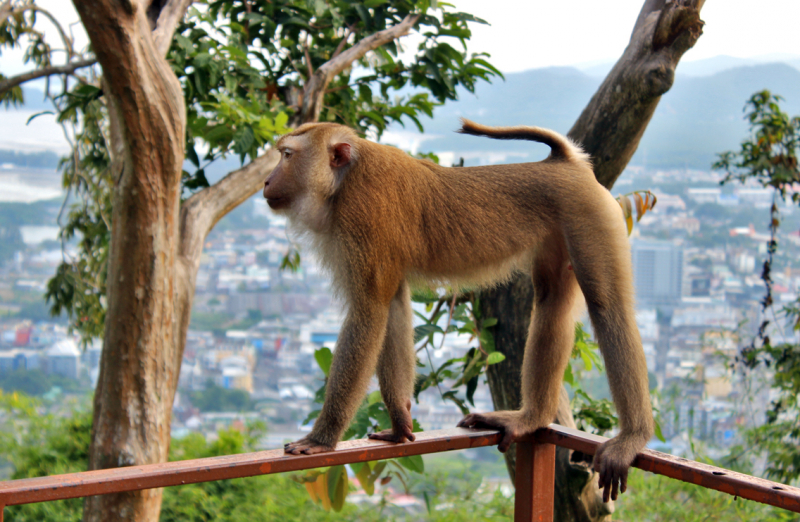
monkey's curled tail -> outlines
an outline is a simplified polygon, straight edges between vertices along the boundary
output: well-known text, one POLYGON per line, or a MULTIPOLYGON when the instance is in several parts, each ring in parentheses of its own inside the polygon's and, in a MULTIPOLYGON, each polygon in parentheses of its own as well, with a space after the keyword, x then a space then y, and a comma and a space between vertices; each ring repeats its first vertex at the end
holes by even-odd
POLYGON ((551 157, 574 162, 585 163, 590 166, 590 156, 583 151, 581 147, 568 138, 552 130, 533 126, 497 127, 484 126, 461 117, 462 127, 457 132, 471 135, 488 137, 493 139, 512 140, 523 140, 534 141, 546 144, 551 148, 551 157))

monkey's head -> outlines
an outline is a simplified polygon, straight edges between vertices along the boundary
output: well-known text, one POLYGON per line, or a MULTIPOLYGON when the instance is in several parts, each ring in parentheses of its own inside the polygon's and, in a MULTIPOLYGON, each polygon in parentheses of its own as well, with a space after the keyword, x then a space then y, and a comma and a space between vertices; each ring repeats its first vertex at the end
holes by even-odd
POLYGON ((322 231, 329 219, 329 202, 339 187, 343 178, 354 162, 357 156, 356 145, 358 138, 354 131, 345 126, 329 123, 302 124, 297 130, 280 138, 275 146, 281 155, 280 161, 265 181, 263 194, 271 208, 275 211, 287 215, 292 221, 298 221, 314 231, 322 231))

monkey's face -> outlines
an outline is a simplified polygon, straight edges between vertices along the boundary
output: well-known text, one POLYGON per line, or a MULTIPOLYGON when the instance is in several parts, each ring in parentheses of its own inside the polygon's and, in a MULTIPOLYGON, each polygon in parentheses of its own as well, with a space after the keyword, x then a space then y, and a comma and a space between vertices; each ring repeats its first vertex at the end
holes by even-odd
POLYGON ((304 224, 312 230, 322 230, 329 219, 329 204, 339 185, 341 179, 351 162, 351 144, 342 141, 327 128, 319 128, 302 126, 294 133, 285 136, 278 141, 275 148, 281 153, 281 159, 265 182, 263 194, 272 209, 304 224))
POLYGON ((294 199, 303 192, 302 179, 295 172, 297 168, 295 156, 297 151, 293 148, 284 145, 278 149, 281 155, 281 158, 278 164, 273 170, 265 182, 263 194, 270 208, 277 211, 286 210, 290 208, 294 199))

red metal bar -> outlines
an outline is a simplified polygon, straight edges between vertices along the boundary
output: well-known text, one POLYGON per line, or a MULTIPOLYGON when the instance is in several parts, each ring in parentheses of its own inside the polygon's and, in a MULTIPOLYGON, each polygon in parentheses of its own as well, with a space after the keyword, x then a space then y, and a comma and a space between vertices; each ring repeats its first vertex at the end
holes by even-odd
POLYGON ((515 481, 515 501, 514 522, 552 522, 554 513, 555 455, 555 445, 548 443, 540 443, 536 441, 519 441, 517 445, 517 451, 515 481))
MULTIPOLYGON (((760 502, 796 512, 800 512, 800 488, 790 486, 720 468, 659 452, 645 449, 637 457, 633 463, 634 467, 743 498, 760 502)), ((609 439, 552 424, 547 428, 539 430, 535 435, 536 440, 553 444, 593 455, 600 444, 609 439)))
POLYGON ((399 444, 363 439, 338 443, 336 451, 314 455, 287 456, 282 449, 235 455, 111 469, 0 482, 0 505, 14 505, 194 483, 293 471, 351 463, 377 460, 494 445, 499 444, 500 436, 495 430, 451 429, 417 433, 417 441, 399 444))
MULTIPOLYGON (((300 470, 312 468, 477 447, 498 444, 501 435, 491 430, 450 429, 417 434, 417 441, 398 445, 379 441, 362 440, 341 442, 335 452, 309 456, 288 456, 279 450, 87 472, 12 481, 0 482, 0 507, 21 504, 169 486, 300 470)), ((537 432, 530 442, 520 441, 517 476, 517 517, 527 516, 526 520, 552 521, 554 444, 592 455, 608 439, 555 425, 537 432), (538 512, 547 517, 545 505, 550 505, 550 518, 534 518, 538 512)), ((785 485, 650 450, 643 450, 633 463, 635 467, 701 486, 800 513, 800 488, 785 485)))

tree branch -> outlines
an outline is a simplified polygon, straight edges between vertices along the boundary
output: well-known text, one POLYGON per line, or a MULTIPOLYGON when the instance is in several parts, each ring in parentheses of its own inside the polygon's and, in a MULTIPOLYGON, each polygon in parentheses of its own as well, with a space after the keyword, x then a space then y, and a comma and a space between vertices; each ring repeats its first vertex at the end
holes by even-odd
POLYGON ((156 47, 158 51, 162 56, 166 56, 170 46, 175 30, 194 0, 168 0, 158 15, 156 26, 153 32, 153 36, 156 47))
POLYGON ((400 24, 376 33, 363 39, 352 47, 331 59, 317 69, 305 86, 303 97, 303 104, 299 119, 299 123, 313 122, 318 120, 322 107, 325 90, 334 77, 369 52, 407 34, 416 23, 420 15, 407 15, 400 24))
POLYGON ((685 52, 693 46, 702 33, 704 23, 700 18, 700 10, 705 0, 647 0, 642 8, 628 46, 569 132, 569 136, 582 145, 591 156, 595 174, 599 182, 610 189, 634 153, 662 95, 672 87, 677 64, 685 52))
POLYGON ((2 24, 10 15, 12 11, 11 0, 7 0, 0 4, 0 24, 2 24))
POLYGON ((37 69, 6 79, 0 80, 0 95, 21 84, 29 81, 48 76, 64 74, 71 74, 77 69, 93 65, 97 62, 95 58, 89 58, 80 60, 60 66, 50 66, 37 69))
POLYGON ((279 161, 280 157, 276 150, 269 150, 242 168, 231 172, 214 185, 193 195, 181 205, 179 220, 179 242, 176 268, 174 333, 178 349, 173 352, 173 363, 179 368, 191 317, 192 302, 194 297, 197 275, 205 239, 216 223, 229 212, 245 201, 261 188, 267 175, 279 161))
POLYGON ((49 19, 59 33, 61 39, 65 47, 68 57, 71 58, 75 54, 72 46, 72 42, 57 19, 48 11, 32 3, 15 8, 11 4, 9 0, 0 6, 0 24, 6 21, 9 16, 27 11, 32 11, 40 13, 49 19))
POLYGON ((263 187, 264 180, 281 158, 276 150, 271 149, 240 169, 231 172, 212 186, 194 194, 182 204, 180 214, 180 230, 181 244, 179 248, 179 255, 199 260, 205 238, 217 222, 229 212, 245 201, 263 187))
POLYGON ((350 25, 347 29, 344 36, 337 46, 337 47, 332 55, 332 59, 338 57, 344 49, 350 36, 354 33, 354 25, 350 25))

